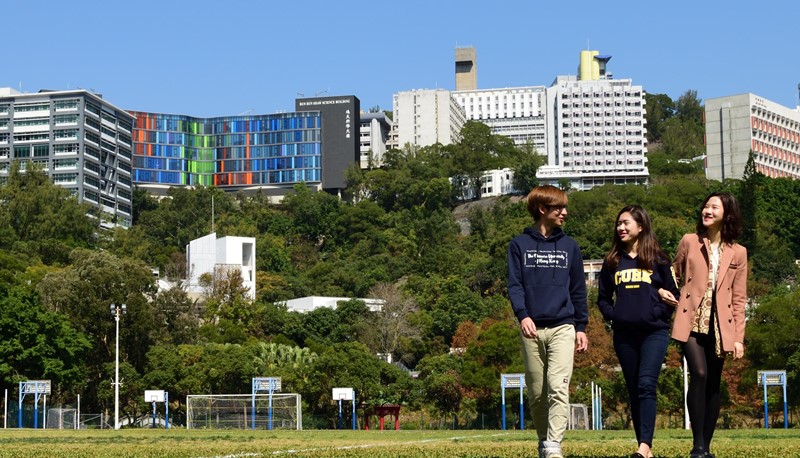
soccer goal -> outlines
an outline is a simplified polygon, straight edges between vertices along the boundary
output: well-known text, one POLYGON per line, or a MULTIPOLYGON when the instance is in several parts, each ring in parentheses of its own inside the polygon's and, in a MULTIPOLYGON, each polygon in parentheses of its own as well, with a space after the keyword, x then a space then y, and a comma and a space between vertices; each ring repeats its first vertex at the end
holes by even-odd
POLYGON ((268 429, 270 402, 271 397, 272 420, 271 428, 276 429, 291 429, 302 430, 301 394, 292 393, 282 393, 278 394, 260 394, 252 395, 248 394, 228 395, 217 394, 213 395, 187 395, 187 429, 249 429, 253 428, 252 404, 255 397, 255 429, 268 429))
POLYGON ((73 408, 51 408, 47 410, 46 427, 48 429, 77 429, 77 409, 73 408))

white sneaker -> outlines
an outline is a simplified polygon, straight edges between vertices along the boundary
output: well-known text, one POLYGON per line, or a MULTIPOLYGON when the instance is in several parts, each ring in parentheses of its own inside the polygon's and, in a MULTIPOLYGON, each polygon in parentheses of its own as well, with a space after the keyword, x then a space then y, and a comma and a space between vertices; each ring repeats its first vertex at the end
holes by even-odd
POLYGON ((563 458, 563 456, 560 443, 553 441, 544 441, 540 442, 539 449, 539 458, 563 458))

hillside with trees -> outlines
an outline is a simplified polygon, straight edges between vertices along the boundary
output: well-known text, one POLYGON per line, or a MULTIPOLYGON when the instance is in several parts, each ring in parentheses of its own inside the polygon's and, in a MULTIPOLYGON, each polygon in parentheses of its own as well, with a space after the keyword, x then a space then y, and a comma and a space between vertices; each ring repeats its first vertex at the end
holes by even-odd
MULTIPOLYGON (((134 226, 103 231, 90 211, 32 167, 22 174, 15 166, 0 191, 0 384, 15 400, 18 381, 49 378, 54 383, 48 406, 74 404, 80 394, 83 412, 113 412, 114 324, 108 305, 126 303, 128 311, 120 326, 121 416, 135 417, 149 411, 141 396, 145 389, 168 389, 172 412, 183 413, 186 394, 249 393, 251 377, 281 376, 284 392, 301 393, 307 414, 330 428, 336 416, 330 397, 332 387, 353 386, 362 404, 398 403, 419 423, 447 417, 447 427, 500 427, 500 373, 523 372, 518 330, 505 293, 507 243, 532 222, 519 195, 492 199, 491 204, 459 207, 463 186, 474 183, 482 170, 511 167, 524 190, 535 184, 535 170, 542 160, 531 148, 519 148, 478 122, 465 125, 461 143, 387 151, 383 168, 349 170, 345 199, 298 186, 277 205, 264 196, 233 195, 213 188, 171 189, 167 198, 157 200, 138 189, 134 196, 134 226), (215 207, 214 230, 219 234, 257 238, 257 291, 255 300, 248 299, 236 279, 213 283, 202 301, 193 301, 180 286, 187 242, 212 232, 211 198, 215 207), (384 309, 373 313, 357 298, 304 314, 288 311, 281 301, 309 295, 384 299, 384 309), (155 268, 176 287, 159 291, 151 269, 155 268), (374 355, 389 354, 399 365, 387 364, 374 355)), ((796 413, 800 399, 800 340, 796 331, 800 314, 796 259, 800 258, 800 181, 765 178, 751 168, 743 181, 707 182, 694 163, 677 162, 702 154, 702 123, 698 147, 696 133, 699 102, 690 90, 674 104, 666 95, 648 95, 648 133, 657 146, 649 185, 610 185, 571 193, 566 231, 579 242, 585 259, 600 259, 609 248, 616 212, 626 204, 640 204, 651 213, 661 245, 672 255, 682 234, 693 231, 699 205, 709 192, 724 190, 738 195, 747 216, 745 242, 750 260, 748 333, 746 359, 727 365, 723 421, 727 426, 754 425, 764 409, 755 374, 760 369, 787 369, 790 407, 796 413)), ((594 304, 597 291, 590 290, 590 350, 576 358, 572 401, 589 405, 591 381, 603 387, 608 428, 629 427, 624 387, 607 327, 594 304)), ((678 350, 671 345, 659 392, 660 412, 673 427, 682 423, 682 378, 678 350)))

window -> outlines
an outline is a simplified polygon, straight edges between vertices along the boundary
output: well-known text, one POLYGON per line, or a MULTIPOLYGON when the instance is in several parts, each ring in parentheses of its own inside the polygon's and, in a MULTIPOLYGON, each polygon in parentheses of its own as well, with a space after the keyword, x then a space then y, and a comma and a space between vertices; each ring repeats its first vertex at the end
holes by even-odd
POLYGON ((98 179, 94 177, 89 176, 85 176, 84 179, 84 183, 87 185, 92 186, 99 189, 100 187, 100 183, 98 179))
POLYGON ((74 143, 70 144, 62 144, 54 145, 53 149, 53 153, 58 155, 59 154, 77 154, 79 151, 79 145, 74 143))
POLYGON ((74 183, 77 181, 78 173, 67 173, 65 174, 54 174, 53 179, 54 183, 58 184, 67 183, 74 183))
POLYGON ((45 144, 43 145, 34 145, 33 148, 33 156, 36 157, 48 157, 49 155, 49 145, 45 144))
POLYGON ((78 158, 72 158, 70 159, 56 159, 53 161, 54 169, 76 168, 78 163, 78 158))
POLYGON ((20 112, 25 112, 40 111, 49 110, 49 103, 37 103, 33 104, 19 104, 15 105, 14 109, 15 113, 20 112))
POLYGON ((54 100, 54 107, 57 111, 64 110, 77 109, 79 104, 79 99, 71 99, 67 100, 54 100))
POLYGON ((26 145, 24 146, 15 146, 14 149, 14 157, 17 158, 26 158, 30 157, 30 146, 26 145))
POLYGON ((78 139, 78 129, 68 129, 64 130, 54 130, 54 140, 74 139, 78 139))
POLYGON ((78 114, 68 114, 66 115, 55 115, 53 119, 55 125, 71 124, 76 124, 78 120, 78 114))

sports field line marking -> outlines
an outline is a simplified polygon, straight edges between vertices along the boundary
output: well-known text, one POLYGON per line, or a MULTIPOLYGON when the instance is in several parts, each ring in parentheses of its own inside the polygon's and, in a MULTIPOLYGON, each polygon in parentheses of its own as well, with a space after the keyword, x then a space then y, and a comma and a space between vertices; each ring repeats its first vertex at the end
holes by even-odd
MULTIPOLYGON (((281 450, 263 453, 249 452, 215 456, 209 458, 238 458, 261 457, 271 455, 293 454, 298 453, 305 453, 329 449, 326 447, 315 447, 317 448, 299 449, 293 449, 281 450)), ((462 440, 483 437, 496 437, 510 434, 512 433, 497 433, 488 435, 458 436, 446 438, 433 439, 429 439, 407 442, 403 442, 403 444, 419 444, 442 441, 462 440)), ((334 450, 366 449, 369 448, 396 445, 396 443, 381 443, 379 444, 365 444, 345 446, 335 447, 334 450)))

